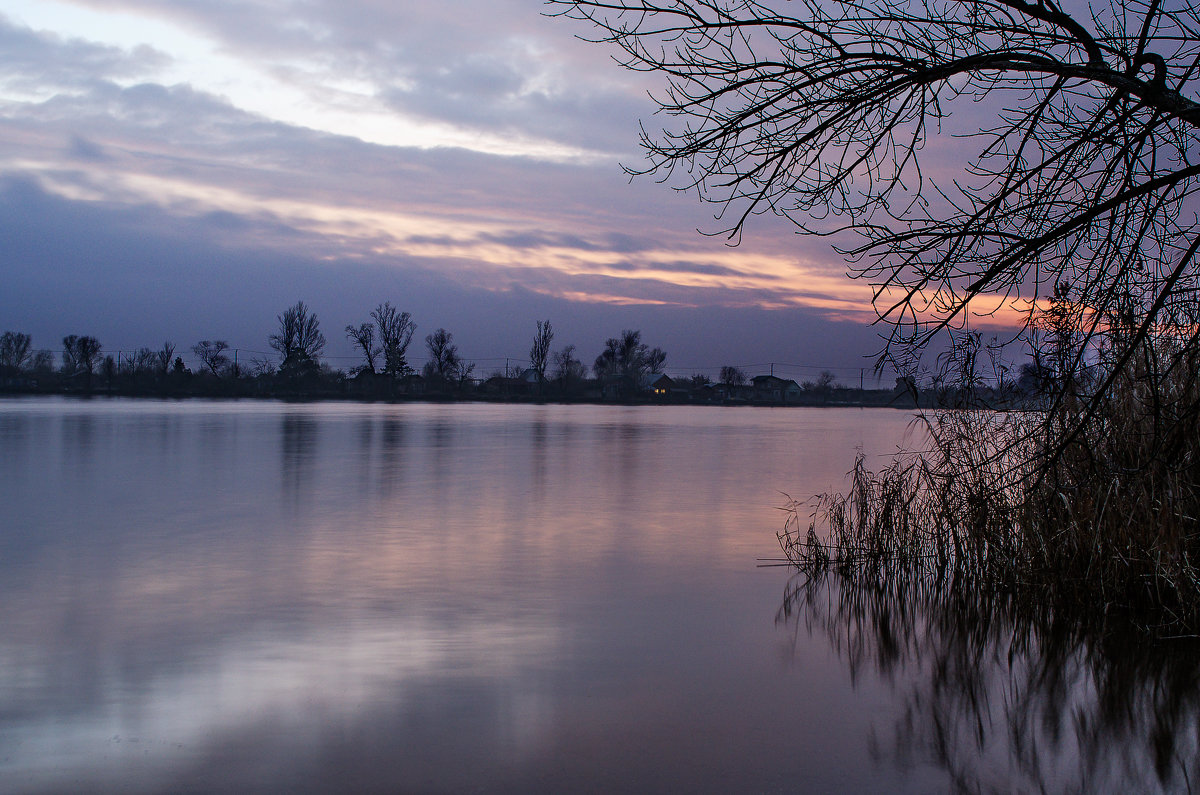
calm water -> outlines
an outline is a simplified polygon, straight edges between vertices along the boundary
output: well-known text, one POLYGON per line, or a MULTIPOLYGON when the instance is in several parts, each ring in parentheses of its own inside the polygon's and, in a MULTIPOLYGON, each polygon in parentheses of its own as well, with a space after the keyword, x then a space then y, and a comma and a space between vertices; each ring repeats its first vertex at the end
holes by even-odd
POLYGON ((857 449, 885 454, 904 441, 911 417, 893 411, 493 405, 365 405, 0 399, 0 791, 631 791, 930 792, 953 788, 1101 789, 1130 781, 1177 790, 1195 765, 1197 717, 1193 665, 1145 664, 1115 684, 1089 648, 1066 644, 1047 679, 1047 654, 991 621, 987 632, 961 631, 935 610, 902 610, 829 584, 799 584, 785 568, 758 568, 757 559, 777 557, 783 491, 799 496, 839 487, 857 449), (1178 682, 1168 699, 1163 678, 1178 682))

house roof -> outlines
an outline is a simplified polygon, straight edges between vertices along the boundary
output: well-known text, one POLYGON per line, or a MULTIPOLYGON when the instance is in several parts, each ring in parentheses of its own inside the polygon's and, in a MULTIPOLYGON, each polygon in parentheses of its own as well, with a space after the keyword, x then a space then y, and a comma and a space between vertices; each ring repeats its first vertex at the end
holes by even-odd
POLYGON ((790 385, 799 388, 799 386, 793 379, 785 379, 772 375, 757 375, 751 379, 755 387, 781 387, 786 388, 790 385))

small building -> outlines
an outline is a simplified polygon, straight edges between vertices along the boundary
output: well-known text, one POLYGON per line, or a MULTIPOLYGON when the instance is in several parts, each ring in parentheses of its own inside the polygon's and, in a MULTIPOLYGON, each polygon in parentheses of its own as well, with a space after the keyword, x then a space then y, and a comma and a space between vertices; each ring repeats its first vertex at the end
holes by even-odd
POLYGON ((650 373, 645 378, 643 382, 644 387, 655 399, 667 399, 676 389, 676 382, 664 373, 650 373))
POLYGON ((752 377, 753 400, 772 403, 793 403, 798 401, 802 391, 801 387, 793 379, 785 379, 772 375, 761 375, 752 377))

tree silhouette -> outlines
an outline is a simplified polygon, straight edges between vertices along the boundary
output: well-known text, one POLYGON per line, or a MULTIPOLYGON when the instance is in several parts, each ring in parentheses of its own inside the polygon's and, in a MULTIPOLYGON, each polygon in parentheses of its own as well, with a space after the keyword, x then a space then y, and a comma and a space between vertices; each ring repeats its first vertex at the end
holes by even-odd
POLYGON ((438 328, 435 332, 426 336, 425 343, 431 359, 425 364, 425 373, 427 377, 435 377, 445 380, 453 378, 459 378, 462 374, 463 361, 458 352, 457 346, 453 342, 453 335, 442 328, 438 328))
MULTIPOLYGON (((1172 378, 1200 353, 1200 265, 1200 216, 1195 212, 1200 150, 1200 11, 1194 3, 1147 0, 1065 6, 1054 0, 796 0, 784 4, 750 0, 550 0, 561 15, 592 22, 596 40, 614 44, 627 68, 663 74, 668 86, 656 99, 671 128, 642 136, 649 158, 644 169, 718 204, 725 233, 737 240, 750 216, 760 213, 782 214, 805 232, 835 236, 854 277, 870 282, 885 338, 883 357, 909 372, 934 341, 963 332, 969 314, 1005 312, 1027 332, 1013 338, 1027 343, 1048 291, 1063 283, 1080 309, 1075 368, 1103 349, 1113 352, 1084 410, 1049 455, 1055 457, 1095 415, 1100 399, 1147 345, 1169 337, 1162 359, 1144 378, 1172 378), (955 147, 972 146, 961 171, 949 170, 941 133, 957 133, 955 147)), ((1060 391, 1049 404, 1054 413, 1067 397, 1060 391)))
POLYGON ((30 361, 32 339, 30 335, 18 332, 6 331, 0 337, 0 375, 17 375, 26 368, 30 361))
POLYGON ((537 331, 530 350, 530 365, 537 375, 539 384, 545 380, 545 374, 550 348, 550 344, 554 336, 550 321, 537 321, 537 331))
POLYGON ((155 352, 155 361, 159 377, 164 378, 168 375, 174 355, 176 347, 174 343, 167 340, 159 350, 155 352))
POLYGON ((594 374, 602 380, 618 380, 620 394, 628 397, 640 391, 643 379, 647 374, 660 372, 667 355, 659 348, 650 348, 641 341, 641 331, 625 329, 619 338, 609 338, 606 342, 606 347, 596 359, 593 365, 594 374))
POLYGON ((363 323, 356 327, 348 324, 345 329, 347 335, 356 345, 363 352, 365 363, 361 369, 364 372, 372 374, 376 373, 376 359, 382 352, 382 348, 376 345, 375 336, 375 326, 371 323, 363 323))
POLYGON ((721 383, 730 386, 736 386, 745 384, 746 380, 745 372, 735 366, 726 365, 721 368, 719 377, 721 383))
POLYGON ((92 385, 92 377, 101 352, 101 345, 96 338, 89 336, 69 335, 63 338, 63 372, 68 375, 82 374, 84 378, 84 390, 90 393, 92 385))
POLYGON ((824 370, 819 373, 818 378, 814 381, 805 381, 801 386, 806 390, 826 395, 836 387, 836 375, 832 372, 828 370, 824 370))
POLYGON ((141 347, 132 354, 125 357, 118 368, 118 375, 127 380, 128 385, 140 388, 152 383, 158 378, 158 357, 156 352, 147 347, 141 347))
POLYGON ((317 315, 310 312, 304 301, 299 301, 277 317, 279 331, 269 337, 269 345, 281 355, 280 373, 288 378, 314 376, 319 370, 318 358, 326 343, 326 339, 320 330, 317 315))
POLYGON ((52 352, 48 350, 43 349, 35 352, 31 355, 28 367, 29 371, 36 374, 48 375, 52 373, 54 366, 54 356, 52 352))
POLYGON ((197 357, 212 376, 220 378, 223 371, 230 366, 231 360, 224 352, 230 347, 228 342, 223 340, 202 340, 192 347, 193 354, 197 357))
POLYGON ((122 364, 122 369, 132 375, 140 375, 154 372, 157 364, 157 354, 148 347, 141 347, 135 351, 132 355, 128 356, 122 364))
POLYGON ((554 378, 562 392, 568 394, 574 391, 586 376, 586 366, 575 357, 576 346, 572 344, 564 347, 554 355, 554 378))
POLYGON ((400 312, 388 302, 384 302, 373 311, 371 316, 375 322, 384 357, 384 372, 395 377, 402 377, 410 374, 412 370, 406 359, 406 353, 416 328, 408 312, 400 312))

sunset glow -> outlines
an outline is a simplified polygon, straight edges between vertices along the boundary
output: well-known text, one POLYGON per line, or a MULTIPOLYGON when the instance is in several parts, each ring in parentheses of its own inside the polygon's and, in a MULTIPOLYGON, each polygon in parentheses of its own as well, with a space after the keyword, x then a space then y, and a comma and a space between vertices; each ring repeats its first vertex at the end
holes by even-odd
MULTIPOLYGON (((736 248, 714 233, 723 227, 714 210, 651 179, 626 180, 620 164, 638 165, 637 124, 655 124, 646 91, 657 84, 610 62, 608 50, 577 40, 578 26, 542 16, 538 0, 385 7, 379 4, 285 3, 286 9, 227 2, 198 7, 168 0, 125 0, 121 2, 0 0, 0 30, 12 55, 0 72, 0 196, 14 225, 4 257, 14 286, 0 298, 0 318, 46 342, 76 331, 41 296, 72 307, 69 317, 117 348, 214 334, 261 347, 276 311, 300 297, 310 301, 332 330, 356 321, 383 299, 408 307, 423 330, 448 327, 474 356, 521 355, 533 320, 547 316, 588 355, 621 327, 656 328, 659 344, 688 361, 715 366, 725 360, 839 361, 854 369, 875 349, 870 285, 846 278, 846 266, 827 239, 802 237, 782 218, 754 219, 736 248), (100 302, 87 288, 95 273, 112 293, 100 302), (706 322, 704 315, 746 311, 732 324, 706 322), (796 329, 765 338, 751 329, 765 326, 796 329)), ((351 353, 339 334, 329 334, 334 355, 351 353)))

